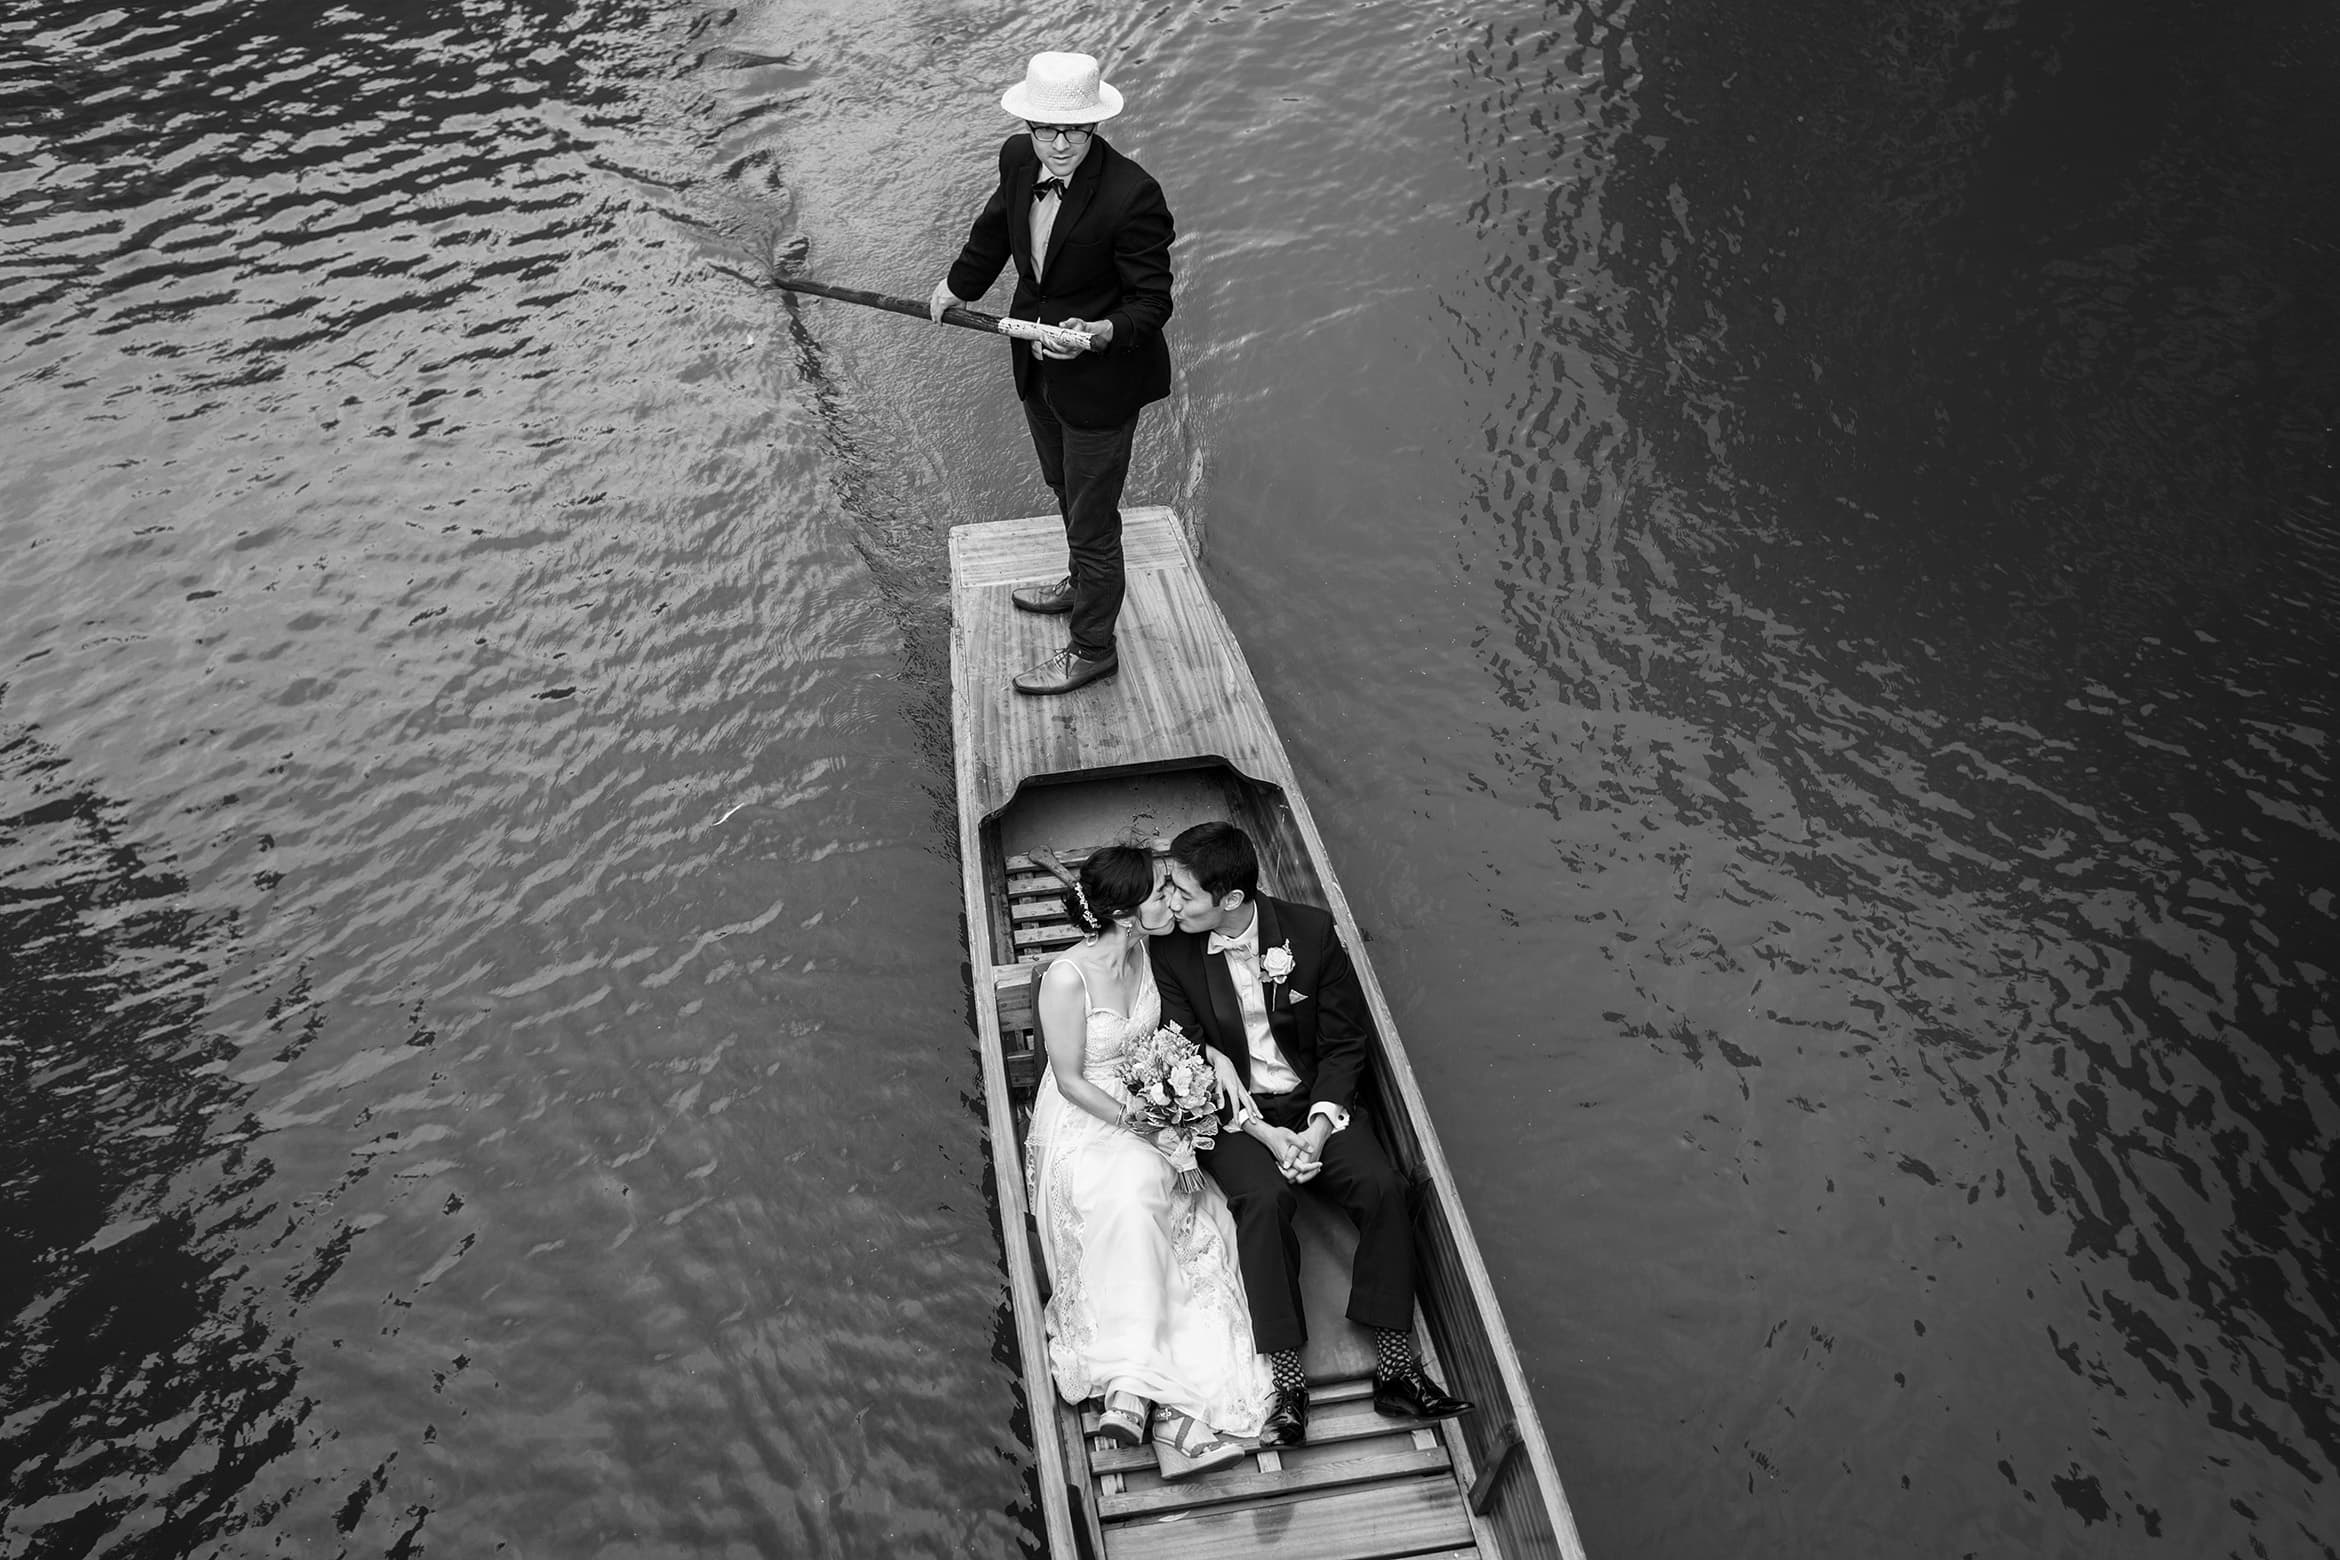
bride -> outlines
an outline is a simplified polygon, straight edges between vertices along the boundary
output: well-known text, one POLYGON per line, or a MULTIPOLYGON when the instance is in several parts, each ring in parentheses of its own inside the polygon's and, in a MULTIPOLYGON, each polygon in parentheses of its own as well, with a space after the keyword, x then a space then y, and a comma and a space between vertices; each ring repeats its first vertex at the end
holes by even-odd
MULTIPOLYGON (((1149 854, 1131 846, 1108 846, 1090 856, 1067 892, 1086 940, 1053 961, 1039 983, 1038 1016, 1049 1064, 1039 1087, 1027 1140, 1029 1186, 1053 1290, 1046 1313, 1051 1371, 1066 1402, 1103 1397, 1099 1433, 1132 1446, 1152 1435, 1164 1477, 1178 1477, 1242 1457, 1236 1438, 1258 1434, 1271 1396, 1270 1375, 1256 1348, 1236 1262, 1234 1226, 1223 1195, 1205 1175, 1181 1178, 1147 1135, 1162 1123, 1133 1099, 1116 1074, 1125 1046, 1159 1026, 1161 1006, 1145 948, 1146 938, 1175 924, 1149 854)), ((1247 1100, 1226 1059, 1215 1058, 1226 1094, 1241 1110, 1247 1100)))

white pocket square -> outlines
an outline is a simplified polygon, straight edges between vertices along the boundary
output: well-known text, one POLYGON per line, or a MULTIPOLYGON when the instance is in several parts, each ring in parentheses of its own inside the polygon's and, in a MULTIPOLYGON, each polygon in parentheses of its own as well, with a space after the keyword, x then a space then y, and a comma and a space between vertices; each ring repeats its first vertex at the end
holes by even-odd
POLYGON ((1303 1002, 1309 1000, 1309 994, 1298 990, 1290 990, 1287 1001, 1294 1003, 1303 1002))

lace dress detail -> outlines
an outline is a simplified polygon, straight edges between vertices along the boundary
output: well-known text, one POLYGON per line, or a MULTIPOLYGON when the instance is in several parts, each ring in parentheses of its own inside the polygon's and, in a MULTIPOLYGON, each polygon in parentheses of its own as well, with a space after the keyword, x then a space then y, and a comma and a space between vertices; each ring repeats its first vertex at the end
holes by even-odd
MULTIPOLYGON (((1223 1195, 1205 1176, 1198 1191, 1181 1191, 1168 1161, 1149 1144, 1065 1100, 1050 1069, 1040 1083, 1027 1142, 1027 1182, 1053 1290, 1045 1312, 1051 1371, 1065 1400, 1076 1403, 1113 1389, 1134 1391, 1236 1437, 1258 1433, 1272 1393, 1269 1374, 1253 1343, 1249 1313, 1236 1264, 1234 1226, 1223 1195)), ((1143 983, 1127 1016, 1088 1007, 1083 1076, 1118 1101, 1130 1097, 1115 1073, 1128 1043, 1158 1027, 1161 1003, 1150 970, 1141 964, 1143 983)))

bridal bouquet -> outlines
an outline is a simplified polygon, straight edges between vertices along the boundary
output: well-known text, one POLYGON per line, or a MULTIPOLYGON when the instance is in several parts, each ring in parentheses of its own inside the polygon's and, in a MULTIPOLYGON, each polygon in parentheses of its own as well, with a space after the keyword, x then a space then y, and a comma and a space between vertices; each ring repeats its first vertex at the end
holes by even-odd
POLYGON ((1179 1173, 1180 1186, 1190 1189, 1199 1181, 1196 1152, 1214 1146, 1222 1097, 1215 1069, 1197 1044, 1173 1022, 1130 1044, 1117 1073, 1135 1102, 1152 1108, 1166 1120, 1149 1139, 1179 1173))

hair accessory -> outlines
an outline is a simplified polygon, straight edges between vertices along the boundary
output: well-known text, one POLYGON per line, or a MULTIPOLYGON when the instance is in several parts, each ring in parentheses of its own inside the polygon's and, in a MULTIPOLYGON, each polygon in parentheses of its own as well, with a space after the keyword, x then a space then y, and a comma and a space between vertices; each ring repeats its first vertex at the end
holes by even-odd
POLYGON ((1091 907, 1084 889, 1076 879, 1072 885, 1080 907, 1083 924, 1099 931, 1103 930, 1103 924, 1096 916, 1091 907))

